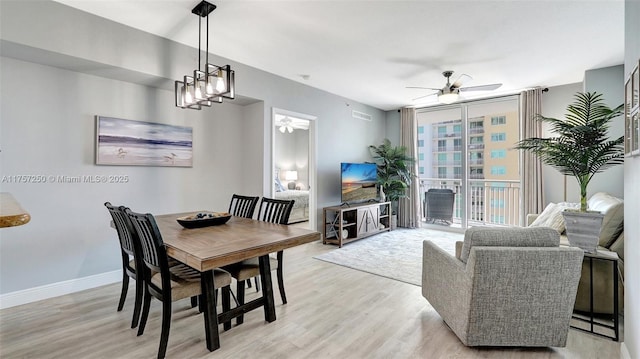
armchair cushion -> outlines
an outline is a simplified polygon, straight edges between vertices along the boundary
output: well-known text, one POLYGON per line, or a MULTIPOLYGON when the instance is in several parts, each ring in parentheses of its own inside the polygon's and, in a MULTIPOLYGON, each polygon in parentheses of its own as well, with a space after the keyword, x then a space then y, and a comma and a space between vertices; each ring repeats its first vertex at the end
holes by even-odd
POLYGON ((551 228, 541 227, 532 227, 522 228, 518 227, 508 228, 502 228, 498 227, 494 228, 486 227, 473 227, 466 230, 460 258, 462 262, 466 263, 469 257, 472 247, 477 246, 521 247, 559 247, 559 233, 551 228))

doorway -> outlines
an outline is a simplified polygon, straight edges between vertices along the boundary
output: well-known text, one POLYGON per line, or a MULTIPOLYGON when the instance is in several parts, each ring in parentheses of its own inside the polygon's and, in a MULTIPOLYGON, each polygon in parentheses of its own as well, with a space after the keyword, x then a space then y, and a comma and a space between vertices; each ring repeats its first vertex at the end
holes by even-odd
POLYGON ((271 187, 271 198, 295 200, 294 207, 290 217, 289 224, 315 230, 317 226, 316 205, 317 201, 316 178, 316 116, 294 112, 276 108, 272 108, 272 165, 273 183, 271 187))

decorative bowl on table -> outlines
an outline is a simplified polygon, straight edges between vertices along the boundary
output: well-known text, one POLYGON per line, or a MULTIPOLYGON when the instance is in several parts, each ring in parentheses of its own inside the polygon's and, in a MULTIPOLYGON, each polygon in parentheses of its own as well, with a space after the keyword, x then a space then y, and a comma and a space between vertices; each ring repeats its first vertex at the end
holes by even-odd
POLYGON ((230 213, 224 212, 199 212, 194 214, 177 218, 177 222, 181 225, 186 228, 197 228, 209 226, 225 224, 231 217, 230 213))

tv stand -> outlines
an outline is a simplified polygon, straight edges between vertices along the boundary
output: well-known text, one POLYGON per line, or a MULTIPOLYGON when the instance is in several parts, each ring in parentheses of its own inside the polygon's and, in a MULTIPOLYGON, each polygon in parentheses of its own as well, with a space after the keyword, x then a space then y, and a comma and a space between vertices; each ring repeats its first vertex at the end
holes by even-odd
POLYGON ((352 205, 347 207, 339 206, 332 206, 323 208, 323 244, 331 243, 336 244, 340 247, 346 243, 386 231, 391 231, 390 224, 391 202, 377 202, 375 203, 363 203, 352 205))

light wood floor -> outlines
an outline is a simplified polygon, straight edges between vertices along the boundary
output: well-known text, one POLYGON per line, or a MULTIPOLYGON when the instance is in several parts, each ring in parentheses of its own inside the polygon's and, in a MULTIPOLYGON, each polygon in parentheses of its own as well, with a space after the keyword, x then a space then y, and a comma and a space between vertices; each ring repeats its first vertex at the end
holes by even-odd
MULTIPOLYGON (((571 330, 567 348, 511 349, 477 349, 464 347, 422 296, 419 287, 317 260, 312 256, 337 248, 316 242, 285 251, 285 282, 289 304, 282 305, 275 287, 277 321, 267 324, 260 309, 245 315, 245 323, 226 332, 221 330, 221 349, 210 353, 205 348, 203 318, 190 305, 189 300, 174 303, 173 318, 168 345, 167 358, 405 358, 620 358, 619 343, 571 330)), ((120 283, 0 311, 0 358, 152 358, 156 356, 160 332, 160 304, 154 300, 145 335, 136 338, 136 331, 129 328, 131 318, 134 288, 132 284, 123 312, 116 312, 120 283)), ((251 296, 256 296, 254 289, 247 289, 251 296)))

